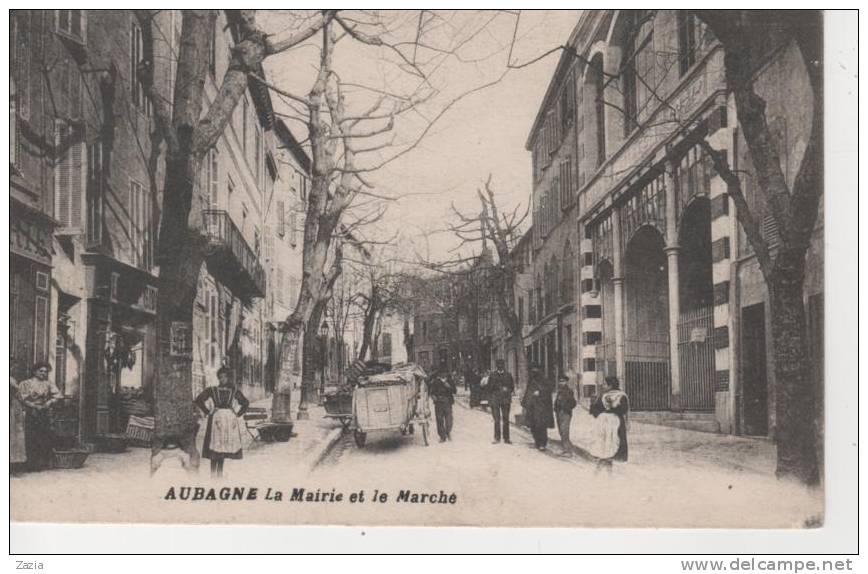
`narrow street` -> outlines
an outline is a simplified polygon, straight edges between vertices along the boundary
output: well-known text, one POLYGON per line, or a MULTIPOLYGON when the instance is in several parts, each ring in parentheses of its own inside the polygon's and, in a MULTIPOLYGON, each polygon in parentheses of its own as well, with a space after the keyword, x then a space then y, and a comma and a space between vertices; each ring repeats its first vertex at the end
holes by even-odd
MULTIPOLYGON (((197 476, 186 475, 176 460, 169 460, 155 477, 147 479, 148 449, 133 449, 121 455, 94 454, 83 470, 58 470, 14 476, 11 481, 13 514, 17 520, 124 522, 133 507, 138 521, 192 523, 344 524, 481 525, 620 527, 654 524, 663 527, 803 527, 822 514, 822 496, 776 480, 770 473, 734 469, 729 460, 696 451, 696 441, 705 437, 707 443, 717 436, 637 423, 631 427, 629 463, 617 465, 610 476, 582 457, 561 458, 559 444, 553 440, 547 453, 534 450, 528 431, 512 426, 512 445, 492 443, 492 422, 488 412, 467 409, 462 395, 454 407, 453 441, 440 444, 432 421, 430 446, 424 446, 419 428, 413 435, 370 433, 365 448, 358 448, 348 432, 329 448, 337 426, 314 410, 311 420, 298 422, 298 435, 288 443, 249 443, 242 460, 227 462, 224 480, 210 480, 205 459, 197 476), (258 489, 255 501, 166 500, 168 492, 186 487, 258 489), (323 500, 331 493, 343 493, 342 502, 311 502, 291 500, 295 488, 323 500), (446 503, 415 503, 398 499, 405 490, 405 498, 425 494, 446 503), (364 502, 352 503, 349 496, 364 491, 364 502), (373 499, 384 494, 388 497, 383 503, 373 499), (454 492, 455 504, 447 502, 454 492)), ((707 445, 703 449, 722 455, 728 452, 724 436, 707 445)), ((578 425, 590 426, 590 419, 580 417, 578 425)), ((578 445, 584 434, 574 432, 578 445)), ((746 447, 737 443, 738 454, 746 447)))
MULTIPOLYGON (((734 471, 705 459, 648 456, 640 450, 633 457, 642 462, 616 465, 612 475, 597 471, 595 464, 579 457, 565 458, 557 455, 560 445, 551 445, 545 454, 534 449, 529 432, 512 426, 512 445, 492 444, 492 423, 489 413, 455 404, 453 441, 439 444, 432 422, 431 445, 424 448, 420 434, 405 437, 396 433, 370 434, 365 448, 358 448, 348 433, 312 475, 321 483, 341 485, 365 485, 368 492, 378 489, 393 498, 402 490, 439 495, 457 493, 457 504, 390 504, 390 515, 407 524, 449 524, 478 525, 489 523, 535 526, 638 526, 651 523, 671 527, 733 526, 752 527, 800 527, 822 508, 822 501, 798 487, 781 484, 772 477, 748 471, 734 471), (763 513, 746 513, 746 509, 765 508, 763 513)), ((642 425, 657 433, 664 429, 655 425, 642 425)), ((553 439, 558 433, 552 429, 549 434, 553 439)))

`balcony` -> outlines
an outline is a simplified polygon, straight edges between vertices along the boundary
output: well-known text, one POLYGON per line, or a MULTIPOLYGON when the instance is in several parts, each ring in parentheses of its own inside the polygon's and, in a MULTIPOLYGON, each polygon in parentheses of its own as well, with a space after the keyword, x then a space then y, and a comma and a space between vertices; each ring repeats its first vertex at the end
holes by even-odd
POLYGON ((266 287, 265 271, 259 262, 256 254, 245 240, 241 232, 232 221, 227 211, 219 210, 203 210, 204 230, 208 240, 209 250, 207 260, 208 270, 213 277, 226 285, 240 298, 246 300, 264 296, 266 287))

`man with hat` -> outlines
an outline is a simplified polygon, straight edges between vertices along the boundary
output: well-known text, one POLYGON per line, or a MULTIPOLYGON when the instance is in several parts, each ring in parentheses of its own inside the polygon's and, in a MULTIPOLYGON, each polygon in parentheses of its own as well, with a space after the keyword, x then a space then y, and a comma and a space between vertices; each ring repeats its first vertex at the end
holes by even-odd
POLYGON ((432 375, 428 383, 428 391, 430 396, 434 403, 435 416, 436 424, 440 442, 451 441, 451 432, 453 425, 453 411, 454 395, 456 392, 456 386, 444 369, 441 368, 432 375))
POLYGON ((530 374, 528 384, 521 402, 525 412, 535 445, 541 451, 546 450, 548 440, 547 429, 554 428, 554 420, 552 402, 553 383, 544 376, 540 365, 535 363, 530 366, 530 374))
POLYGON ((576 408, 577 402, 573 390, 569 384, 569 376, 565 374, 561 374, 558 378, 558 383, 554 405, 555 409, 555 417, 561 440, 563 450, 562 455, 569 456, 573 455, 572 448, 572 444, 570 438, 570 428, 573 410, 576 408))
POLYGON ((495 371, 489 375, 488 380, 489 403, 494 422, 494 437, 493 444, 500 443, 502 435, 504 443, 510 444, 510 429, 509 422, 511 402, 515 389, 515 385, 512 375, 505 371, 505 363, 503 359, 497 359, 495 371))

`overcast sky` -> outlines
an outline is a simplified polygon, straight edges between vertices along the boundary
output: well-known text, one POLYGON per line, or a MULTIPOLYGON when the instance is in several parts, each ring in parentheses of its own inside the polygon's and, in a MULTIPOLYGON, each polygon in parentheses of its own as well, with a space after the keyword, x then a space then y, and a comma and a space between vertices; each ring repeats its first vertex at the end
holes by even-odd
MULTIPOLYGON (((428 248, 433 259, 449 257, 449 250, 458 244, 450 233, 440 233, 451 213, 450 203, 465 211, 479 210, 475 191, 491 173, 500 206, 510 209, 519 203, 526 205, 531 193, 531 154, 524 149, 527 136, 559 57, 557 52, 528 67, 509 71, 499 83, 461 98, 444 113, 416 148, 368 177, 380 193, 401 199, 390 203, 385 218, 369 234, 384 237, 399 233, 400 257, 411 257, 413 249, 424 253, 428 248)), ((439 93, 422 111, 430 120, 455 98, 498 78, 504 72, 517 18, 510 14, 464 12, 446 16, 448 24, 435 27, 432 22, 429 42, 447 42, 452 38, 478 31, 460 50, 461 61, 451 57, 440 65, 431 78, 439 93)), ((578 19, 579 11, 522 11, 512 55, 512 63, 524 63, 565 42, 578 19)), ((361 48, 351 40, 342 40, 335 55, 335 67, 344 82, 356 82, 370 86, 405 88, 413 78, 401 72, 383 49, 361 48)), ((310 44, 266 60, 266 70, 272 83, 299 94, 306 94, 312 85, 317 50, 310 44)), ((425 124, 418 116, 399 119, 394 129, 397 144, 415 141, 425 124)), ((415 31, 418 12, 385 12, 382 17, 397 29, 415 31)), ((262 23, 277 35, 291 25, 275 13, 262 23)), ((370 100, 361 93, 347 93, 347 105, 369 105, 370 100)), ((301 140, 307 137, 303 125, 288 120, 288 124, 301 140)), ((274 97, 276 110, 290 111, 281 97, 274 97)), ((387 158, 401 147, 379 154, 387 158)))

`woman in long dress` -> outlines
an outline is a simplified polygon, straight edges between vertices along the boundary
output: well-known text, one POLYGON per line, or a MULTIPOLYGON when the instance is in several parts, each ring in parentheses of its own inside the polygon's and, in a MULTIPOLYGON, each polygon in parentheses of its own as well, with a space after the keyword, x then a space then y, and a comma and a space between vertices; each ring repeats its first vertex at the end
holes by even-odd
POLYGON ((206 388, 195 400, 196 404, 207 417, 207 423, 202 452, 202 457, 210 459, 211 477, 222 477, 224 459, 242 459, 242 429, 239 420, 249 407, 249 400, 230 382, 230 370, 226 367, 221 367, 217 373, 219 385, 206 388))
POLYGON ((48 377, 51 366, 46 362, 37 362, 33 368, 34 376, 18 384, 18 395, 25 408, 25 442, 27 466, 30 470, 42 470, 50 467, 54 442, 54 438, 51 426, 51 406, 60 399, 61 392, 48 377))
POLYGON ((611 469, 612 461, 626 462, 628 458, 627 427, 627 418, 629 411, 629 401, 627 396, 620 388, 620 383, 617 377, 611 376, 606 378, 604 391, 591 406, 589 413, 597 419, 597 442, 594 453, 600 460, 601 465, 611 469))
POLYGON ((21 467, 27 460, 26 452, 25 425, 25 407, 19 396, 17 380, 10 376, 10 429, 9 433, 10 441, 9 447, 10 465, 10 471, 15 472, 19 471, 21 467))

